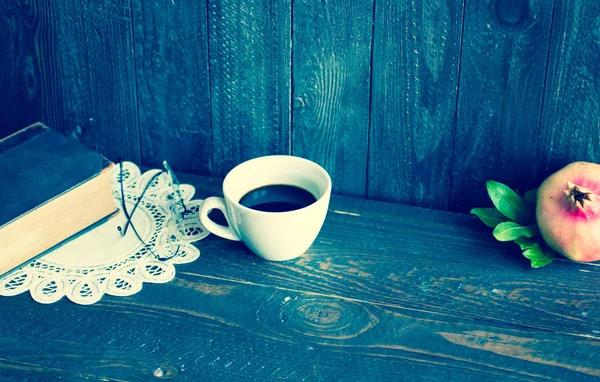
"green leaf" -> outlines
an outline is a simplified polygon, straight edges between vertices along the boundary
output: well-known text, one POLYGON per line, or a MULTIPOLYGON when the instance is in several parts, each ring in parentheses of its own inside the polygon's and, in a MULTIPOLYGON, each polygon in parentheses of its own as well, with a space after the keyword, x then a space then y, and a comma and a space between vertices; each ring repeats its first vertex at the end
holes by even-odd
POLYGON ((508 218, 502 214, 495 208, 475 208, 470 211, 470 213, 479 217, 483 223, 489 227, 494 228, 500 223, 508 221, 508 218))
POLYGON ((549 264, 553 261, 554 257, 554 252, 548 248, 544 245, 538 245, 528 249, 522 252, 524 256, 531 261, 531 268, 539 268, 549 264))
POLYGON ((534 208, 511 189, 504 184, 490 180, 486 182, 486 187, 489 195, 495 207, 505 216, 518 223, 527 225, 534 222, 534 208))
POLYGON ((513 222, 502 222, 494 229, 493 234, 496 239, 503 242, 512 241, 522 237, 530 238, 539 234, 538 228, 534 225, 528 226, 522 226, 517 223, 513 222))
POLYGON ((537 187, 536 189, 528 190, 530 191, 525 192, 524 197, 525 201, 534 206, 536 205, 537 199, 537 187))
POLYGON ((521 237, 514 240, 515 243, 519 245, 521 250, 524 250, 532 248, 541 244, 541 236, 536 236, 529 238, 525 237, 521 237))

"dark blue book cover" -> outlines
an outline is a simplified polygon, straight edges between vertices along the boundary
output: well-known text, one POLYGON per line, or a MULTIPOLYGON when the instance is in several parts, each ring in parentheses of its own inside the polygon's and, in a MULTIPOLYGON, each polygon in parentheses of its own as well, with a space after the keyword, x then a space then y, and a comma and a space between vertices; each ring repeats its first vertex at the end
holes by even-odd
POLYGON ((72 138, 65 136, 38 123, 0 140, 0 274, 33 257, 73 235, 115 211, 115 206, 112 196, 110 182, 110 169, 113 164, 101 155, 72 138))

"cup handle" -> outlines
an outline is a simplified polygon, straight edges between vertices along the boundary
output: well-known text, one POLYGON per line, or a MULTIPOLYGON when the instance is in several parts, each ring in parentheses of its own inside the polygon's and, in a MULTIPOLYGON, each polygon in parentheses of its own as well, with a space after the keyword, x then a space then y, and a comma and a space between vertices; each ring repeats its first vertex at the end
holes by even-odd
POLYGON ((231 227, 231 225, 223 198, 217 197, 209 197, 202 202, 199 214, 202 225, 212 233, 223 238, 235 241, 239 241, 241 240, 231 227), (215 223, 208 215, 212 209, 217 209, 221 211, 225 217, 230 227, 228 227, 215 223))

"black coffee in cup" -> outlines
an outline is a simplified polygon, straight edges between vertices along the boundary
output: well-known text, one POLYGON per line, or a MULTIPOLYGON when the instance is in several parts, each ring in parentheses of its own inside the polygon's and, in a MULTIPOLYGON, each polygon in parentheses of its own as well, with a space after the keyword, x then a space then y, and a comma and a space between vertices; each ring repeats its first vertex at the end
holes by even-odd
POLYGON ((308 206, 312 204, 317 200, 313 194, 306 190, 297 186, 276 184, 277 185, 268 185, 257 188, 247 193, 240 199, 239 203, 244 206, 256 210, 266 212, 285 212, 297 210, 308 206))

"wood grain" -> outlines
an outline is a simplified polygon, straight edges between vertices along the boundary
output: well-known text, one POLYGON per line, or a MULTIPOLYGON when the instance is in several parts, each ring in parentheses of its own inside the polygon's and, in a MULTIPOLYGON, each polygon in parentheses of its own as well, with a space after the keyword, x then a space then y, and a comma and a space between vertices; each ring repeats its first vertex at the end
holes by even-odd
POLYGON ((210 123, 210 84, 208 70, 208 32, 206 3, 191 0, 150 2, 138 0, 133 0, 136 77, 139 115, 142 164, 162 168, 162 161, 166 159, 174 170, 204 174, 209 174, 212 167, 212 133, 210 123))
POLYGON ((270 1, 264 0, 240 2, 232 0, 208 1, 212 125, 213 131, 213 175, 223 175, 236 165, 245 160, 262 155, 290 153, 291 55, 291 2, 283 0, 270 1))
POLYGON ((385 0, 376 2, 372 105, 369 157, 369 198, 444 209, 448 207, 451 176, 453 137, 454 130, 463 5, 462 1, 450 0, 415 2, 385 0))
POLYGON ((42 85, 40 75, 42 63, 39 59, 40 48, 44 43, 43 38, 44 32, 48 26, 44 8, 37 2, 29 2, 10 0, 0 0, 0 58, 0 103, 0 138, 5 137, 41 119, 41 89, 42 85))
MULTIPOLYGON (((599 376, 597 340, 577 337, 524 328, 516 328, 379 305, 372 303, 221 280, 180 271, 176 279, 165 285, 149 285, 139 294, 125 298, 108 297, 93 306, 76 306, 63 301, 53 306, 26 304, 25 296, 12 298, 16 304, 10 315, 21 318, 18 332, 4 319, 0 321, 0 343, 5 350, 0 365, 0 374, 15 375, 15 369, 39 376, 52 375, 53 370, 64 370, 65 375, 98 379, 139 380, 155 377, 203 380, 314 380, 321 381, 346 379, 349 374, 356 380, 381 380, 386 378, 435 381, 454 380, 480 381, 483 377, 498 380, 593 380, 599 376), (70 330, 46 330, 46 325, 28 317, 32 314, 59 318, 61 322, 71 322, 70 330), (22 341, 17 348, 9 333, 18 335, 22 341)), ((200 264, 185 266, 201 270, 200 264)))
POLYGON ((294 89, 292 154, 314 160, 330 172, 335 193, 366 197, 367 163, 370 94, 370 73, 373 21, 373 1, 320 1, 303 0, 294 2, 293 19, 293 83, 294 89))
POLYGON ((0 73, 0 137, 39 120, 115 160, 120 156, 155 168, 166 158, 176 170, 221 175, 243 160, 265 154, 290 153, 311 158, 325 166, 334 176, 334 192, 422 206, 463 211, 489 203, 483 182, 495 179, 521 191, 537 186, 549 173, 574 160, 600 162, 600 72, 598 68, 598 5, 584 1, 492 0, 481 2, 442 0, 421 3, 396 0, 366 1, 246 1, 176 1, 107 0, 100 3, 0 0, 0 73))
POLYGON ((600 4, 596 2, 576 1, 557 1, 554 16, 551 47, 548 63, 548 78, 545 91, 544 106, 538 146, 539 162, 536 181, 541 182, 546 176, 571 162, 581 160, 600 163, 600 72, 598 61, 600 54, 600 4))
POLYGON ((52 128, 78 139, 87 146, 115 161, 118 157, 140 163, 139 136, 136 97, 130 1, 108 0, 98 3, 84 4, 76 1, 62 2, 51 2, 36 0, 48 22, 48 29, 41 38, 40 52, 37 58, 44 69, 41 76, 43 121, 52 128))
POLYGON ((553 2, 536 0, 520 1, 493 0, 486 2, 467 2, 465 10, 455 144, 450 209, 464 211, 489 203, 484 181, 491 179, 507 184, 524 192, 536 186, 533 176, 535 167, 535 151, 538 134, 550 37, 553 8, 553 2))

